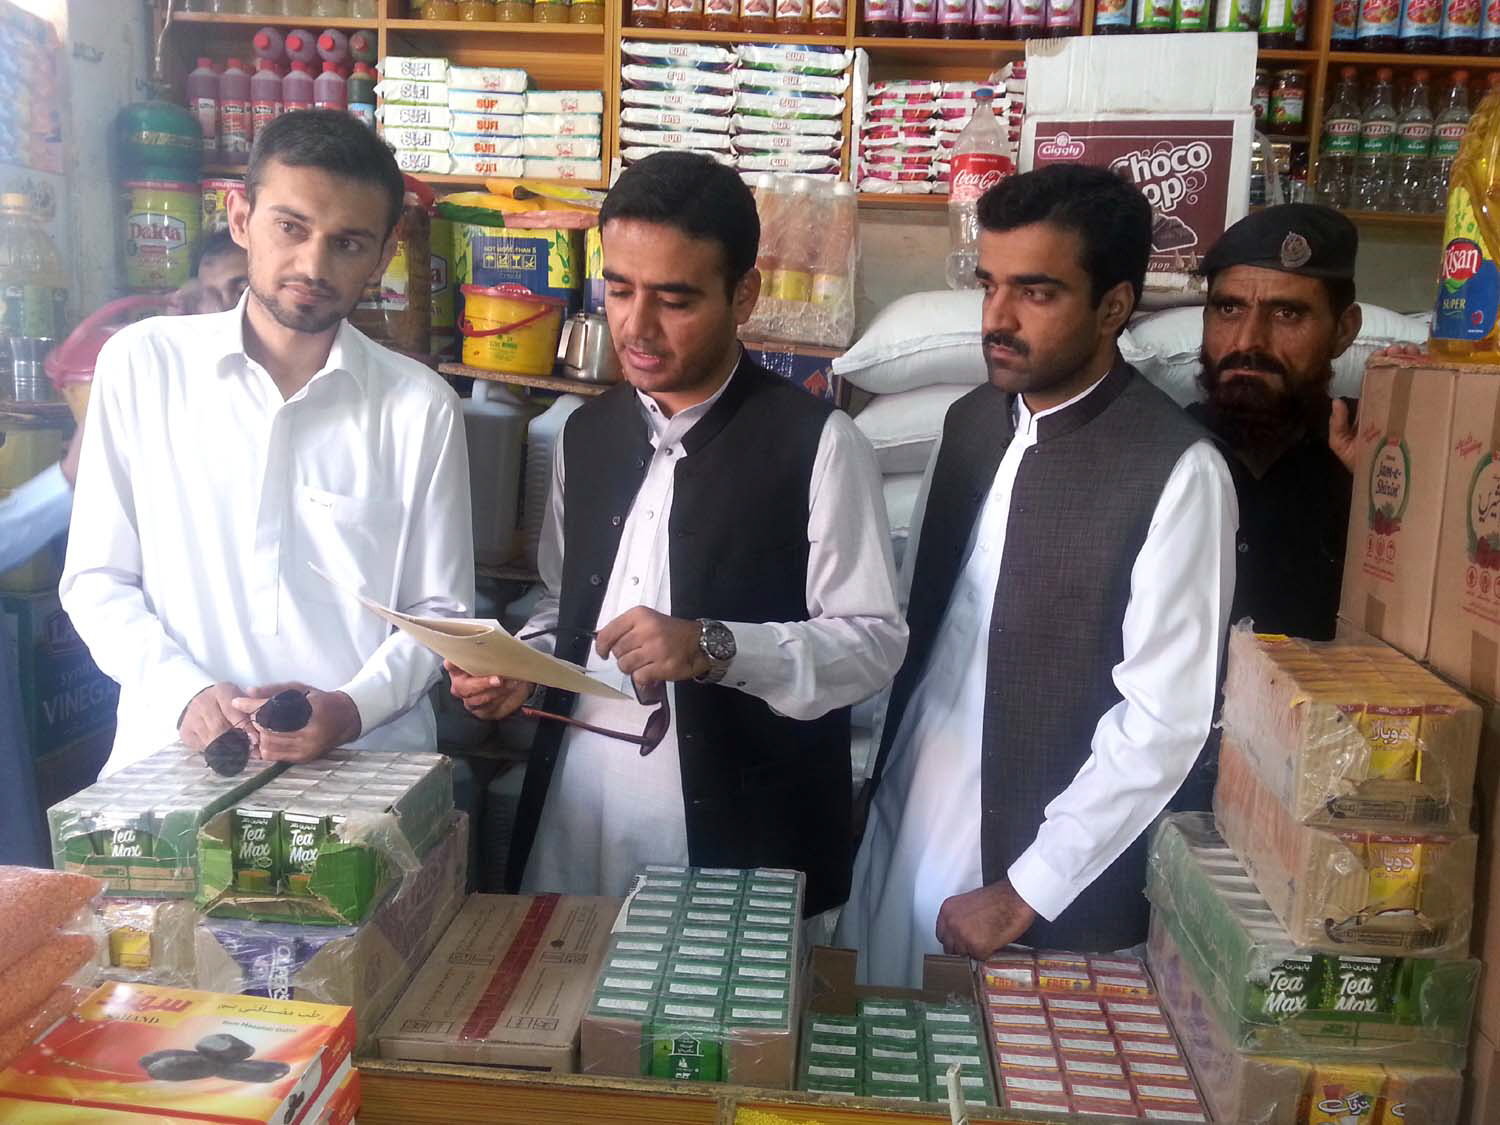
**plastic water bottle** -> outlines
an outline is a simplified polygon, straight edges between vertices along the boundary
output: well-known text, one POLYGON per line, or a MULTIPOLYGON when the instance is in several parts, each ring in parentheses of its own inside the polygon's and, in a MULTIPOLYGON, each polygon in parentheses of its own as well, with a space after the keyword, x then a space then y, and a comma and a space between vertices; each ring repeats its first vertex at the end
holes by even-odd
POLYGON ((1350 206, 1363 210, 1384 210, 1389 201, 1396 121, 1392 84, 1393 70, 1381 66, 1361 123, 1358 153, 1356 158, 1354 195, 1350 206))
POLYGON ((994 115, 992 108, 993 90, 982 87, 975 92, 975 108, 972 118, 954 143, 951 160, 949 205, 950 249, 946 264, 946 279, 952 289, 976 288, 978 284, 974 276, 977 265, 979 229, 977 207, 980 197, 1014 170, 1008 136, 994 115))
POLYGON ((1469 72, 1462 70, 1453 72, 1445 104, 1435 119, 1426 185, 1421 210, 1430 213, 1441 213, 1447 208, 1450 173, 1453 162, 1457 156, 1471 117, 1469 94, 1469 72))
POLYGON ((1429 71, 1419 68, 1413 74, 1413 81, 1396 128, 1395 155, 1391 186, 1390 204, 1393 210, 1408 213, 1420 211, 1427 184, 1428 162, 1434 125, 1429 100, 1429 71))

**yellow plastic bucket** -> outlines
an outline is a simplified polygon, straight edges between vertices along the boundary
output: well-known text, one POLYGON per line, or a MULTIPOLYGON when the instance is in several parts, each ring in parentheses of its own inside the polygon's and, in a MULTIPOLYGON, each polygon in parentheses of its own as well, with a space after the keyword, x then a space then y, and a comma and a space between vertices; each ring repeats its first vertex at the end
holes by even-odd
POLYGON ((463 337, 462 361, 471 366, 518 375, 546 376, 551 374, 555 363, 565 307, 564 299, 537 295, 520 285, 477 286, 463 285, 464 313, 459 325, 463 337))

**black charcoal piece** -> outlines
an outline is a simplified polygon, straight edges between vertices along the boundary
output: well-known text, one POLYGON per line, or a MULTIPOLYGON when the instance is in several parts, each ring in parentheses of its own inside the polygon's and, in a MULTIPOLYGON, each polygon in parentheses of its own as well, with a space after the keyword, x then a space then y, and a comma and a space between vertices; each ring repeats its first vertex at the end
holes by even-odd
POLYGON ((256 723, 264 729, 279 733, 290 733, 303 729, 311 718, 312 710, 306 692, 290 689, 275 694, 258 708, 254 716, 256 723))
POLYGON ((208 1056, 217 1062, 226 1063, 238 1062, 251 1058, 254 1054, 254 1046, 233 1035, 221 1033, 208 1036, 200 1040, 196 1046, 198 1052, 208 1056))
POLYGON ((258 1059, 247 1059, 240 1061, 225 1063, 218 1066, 216 1072, 218 1076, 229 1080, 254 1084, 274 1082, 286 1076, 290 1069, 289 1065, 281 1061, 258 1059))
POLYGON ((175 1082, 188 1081, 211 1077, 217 1073, 218 1067, 214 1060, 196 1051, 175 1049, 167 1049, 145 1055, 139 1061, 141 1068, 154 1080, 175 1082))
POLYGON ((230 728, 209 743, 204 752, 207 763, 215 772, 223 776, 233 776, 242 772, 248 762, 251 747, 249 737, 241 728, 230 728))

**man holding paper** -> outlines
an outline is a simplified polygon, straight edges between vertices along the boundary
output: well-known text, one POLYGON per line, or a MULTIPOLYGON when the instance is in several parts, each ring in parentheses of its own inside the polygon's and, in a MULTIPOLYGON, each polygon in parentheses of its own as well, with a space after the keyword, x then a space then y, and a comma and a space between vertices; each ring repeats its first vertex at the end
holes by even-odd
MULTIPOLYGON (((887 526, 873 452, 848 417, 747 360, 735 337, 760 295, 755 201, 735 173, 705 157, 679 152, 654 156, 625 171, 601 209, 607 314, 626 380, 570 416, 561 438, 539 560, 547 595, 523 633, 635 698, 621 703, 552 690, 542 709, 593 729, 544 719, 528 765, 507 880, 526 889, 617 895, 644 862, 799 868, 808 874, 806 908, 816 914, 845 900, 849 884, 852 790, 848 707, 882 689, 899 666, 907 638, 896 600, 887 526)), ((467 674, 450 665, 454 691, 477 716, 503 718, 521 706, 531 685, 467 674)))
POLYGON ((438 659, 314 572, 313 565, 383 604, 426 616, 468 616, 474 595, 466 446, 457 396, 431 371, 369 341, 344 319, 393 255, 405 184, 389 148, 347 113, 308 111, 284 115, 257 137, 244 192, 228 202, 232 236, 249 254, 249 290, 229 313, 151 319, 122 330, 105 345, 97 362, 61 595, 64 606, 100 668, 121 684, 118 731, 108 773, 179 739, 199 751, 232 724, 246 724, 262 758, 304 762, 336 746, 397 750, 432 749, 436 728, 425 694, 438 674, 438 659), (307 690, 313 716, 299 732, 260 731, 248 718, 265 698, 286 685, 307 690))

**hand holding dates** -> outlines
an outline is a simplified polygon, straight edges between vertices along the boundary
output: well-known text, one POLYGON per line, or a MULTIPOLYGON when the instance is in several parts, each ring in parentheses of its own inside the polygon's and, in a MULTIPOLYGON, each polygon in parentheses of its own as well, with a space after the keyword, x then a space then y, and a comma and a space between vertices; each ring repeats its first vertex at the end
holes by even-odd
POLYGON ((233 699, 233 705, 242 716, 252 718, 257 732, 257 752, 263 760, 300 763, 314 760, 330 750, 356 740, 362 731, 362 720, 352 699, 343 692, 324 692, 301 683, 282 683, 255 688, 249 695, 233 699), (305 721, 293 729, 285 729, 305 716, 305 721))

